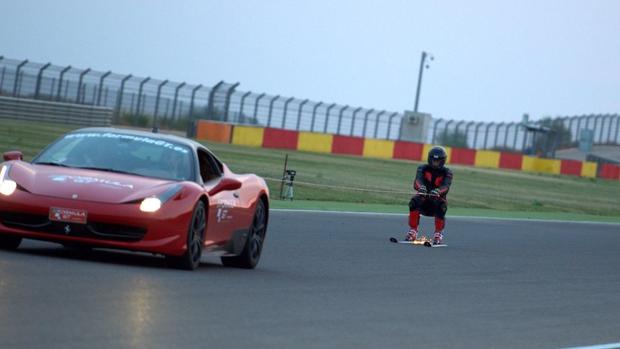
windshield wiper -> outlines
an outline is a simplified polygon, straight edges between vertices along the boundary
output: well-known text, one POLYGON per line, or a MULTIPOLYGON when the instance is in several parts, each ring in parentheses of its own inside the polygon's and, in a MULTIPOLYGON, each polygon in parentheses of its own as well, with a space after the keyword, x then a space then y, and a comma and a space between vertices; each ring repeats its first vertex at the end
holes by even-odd
POLYGON ((55 162, 36 162, 32 164, 48 165, 52 166, 67 167, 72 167, 63 163, 55 162))
POLYGON ((136 173, 120 170, 115 169, 111 168, 91 167, 74 167, 80 169, 95 170, 107 172, 111 172, 116 173, 133 175, 137 175, 136 173))

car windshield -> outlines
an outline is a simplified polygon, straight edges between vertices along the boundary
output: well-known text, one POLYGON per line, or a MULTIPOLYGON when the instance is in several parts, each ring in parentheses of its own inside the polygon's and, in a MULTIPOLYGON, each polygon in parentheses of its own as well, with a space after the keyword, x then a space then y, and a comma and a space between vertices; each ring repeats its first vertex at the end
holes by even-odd
POLYGON ((107 132, 69 133, 47 148, 33 160, 33 163, 52 165, 67 167, 94 169, 113 172, 126 173, 150 177, 174 180, 192 180, 194 171, 191 149, 184 145, 153 137, 107 132))

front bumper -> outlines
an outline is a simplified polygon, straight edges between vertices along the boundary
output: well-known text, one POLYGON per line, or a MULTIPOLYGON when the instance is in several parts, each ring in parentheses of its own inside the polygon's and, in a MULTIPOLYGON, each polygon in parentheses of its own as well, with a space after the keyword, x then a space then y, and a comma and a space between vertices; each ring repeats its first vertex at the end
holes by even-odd
POLYGON ((75 243, 101 247, 122 249, 172 255, 182 255, 186 249, 186 238, 193 206, 188 200, 172 200, 165 203, 159 211, 152 213, 146 213, 139 210, 139 203, 123 204, 112 204, 39 196, 19 190, 9 197, 0 196, 0 234, 8 234, 28 238, 63 243, 75 243), (88 214, 86 224, 53 221, 48 218, 51 207, 85 210, 88 214))

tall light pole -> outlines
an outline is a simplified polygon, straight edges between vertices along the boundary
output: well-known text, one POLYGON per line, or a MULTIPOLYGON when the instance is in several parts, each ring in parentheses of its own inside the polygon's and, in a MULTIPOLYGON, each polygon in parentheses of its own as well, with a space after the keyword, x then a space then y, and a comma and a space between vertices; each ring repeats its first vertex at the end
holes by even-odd
POLYGON ((423 51, 422 51, 420 63, 418 81, 417 86, 416 97, 415 101, 414 112, 417 113, 418 111, 419 98, 420 94, 422 80, 423 72, 424 68, 429 68, 429 65, 424 63, 428 57, 431 61, 435 59, 434 58, 433 55, 427 52, 423 51))

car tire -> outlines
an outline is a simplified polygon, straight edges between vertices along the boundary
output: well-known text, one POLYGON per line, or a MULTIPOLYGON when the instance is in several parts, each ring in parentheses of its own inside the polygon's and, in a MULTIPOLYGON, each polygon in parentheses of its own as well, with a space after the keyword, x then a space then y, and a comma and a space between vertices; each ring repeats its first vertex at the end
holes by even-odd
POLYGON ((187 248, 185 252, 182 256, 166 256, 168 265, 174 268, 188 270, 195 270, 200 264, 205 230, 206 228, 206 213, 205 204, 201 201, 199 201, 194 208, 191 220, 189 225, 187 237, 187 248))
POLYGON ((0 235, 0 249, 10 250, 14 250, 18 248, 22 240, 22 239, 23 238, 9 235, 0 235))
POLYGON ((261 255, 264 242, 266 236, 267 222, 267 214, 266 207, 263 201, 259 200, 257 203, 255 212, 252 224, 249 229, 245 246, 240 255, 229 257, 221 257, 221 261, 224 266, 251 269, 255 268, 259 261, 261 255))

